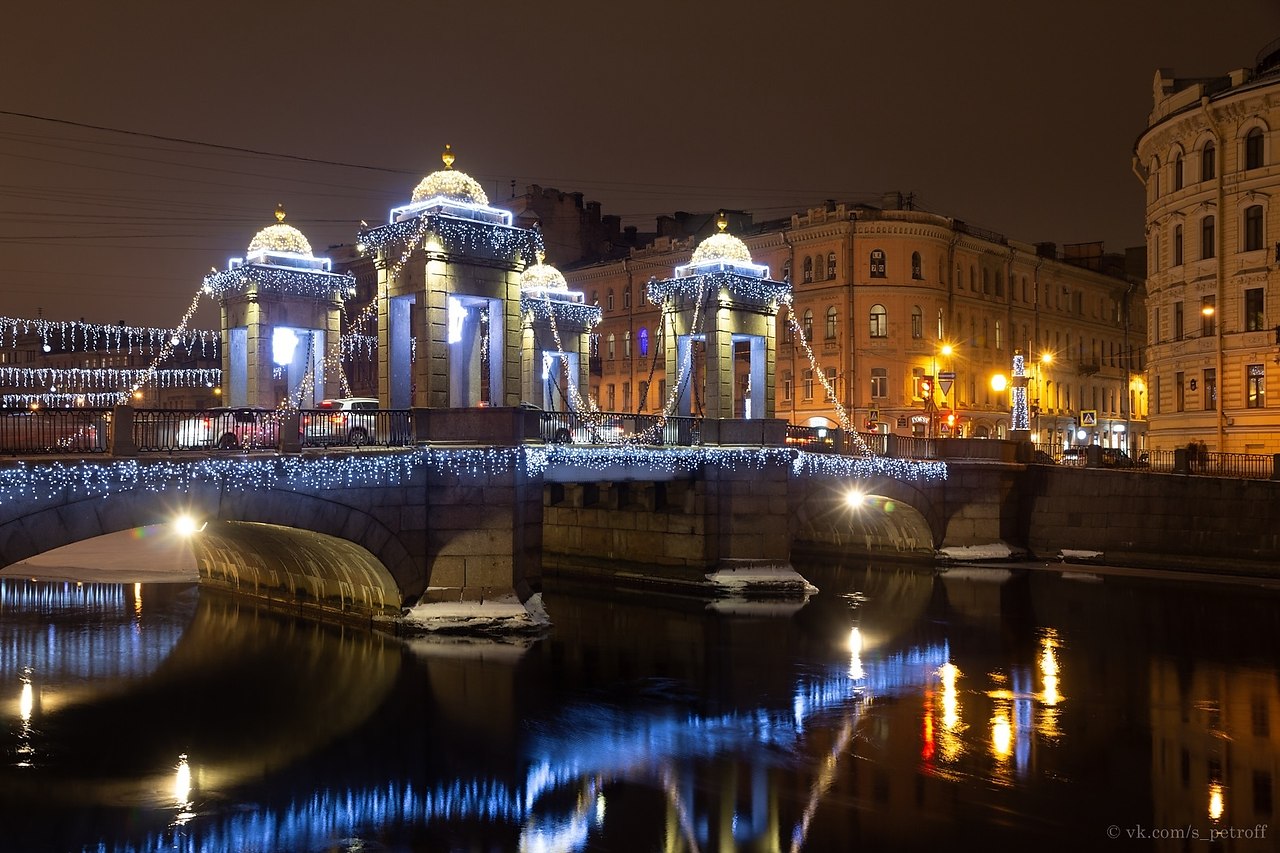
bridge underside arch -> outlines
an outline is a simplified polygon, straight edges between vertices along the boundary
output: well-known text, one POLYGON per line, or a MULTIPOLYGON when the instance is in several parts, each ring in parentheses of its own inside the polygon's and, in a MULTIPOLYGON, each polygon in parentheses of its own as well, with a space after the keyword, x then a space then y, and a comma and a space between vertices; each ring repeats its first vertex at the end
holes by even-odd
POLYGON ((936 556, 934 526, 928 517, 932 512, 932 504, 923 495, 913 494, 910 488, 889 480, 859 481, 810 481, 803 484, 801 498, 793 503, 792 521, 794 542, 799 546, 826 550, 837 549, 843 553, 928 558, 936 556))
POLYGON ((293 604, 364 613, 398 614, 402 595, 390 573, 369 551, 345 539, 313 531, 258 522, 234 521, 211 521, 192 538, 192 547, 201 581, 260 598, 278 598, 293 604))

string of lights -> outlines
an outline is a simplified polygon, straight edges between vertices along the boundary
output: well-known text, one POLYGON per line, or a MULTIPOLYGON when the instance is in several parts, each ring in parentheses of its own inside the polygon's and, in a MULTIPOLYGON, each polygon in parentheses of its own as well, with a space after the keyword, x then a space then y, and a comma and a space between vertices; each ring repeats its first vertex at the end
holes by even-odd
POLYGON ((204 278, 204 292, 214 298, 222 298, 228 293, 245 291, 252 283, 260 289, 291 296, 296 296, 327 300, 339 299, 355 294, 355 277, 350 275, 313 270, 302 270, 263 264, 246 264, 240 266, 207 274, 204 278))
POLYGON ((495 257, 507 260, 519 260, 530 264, 534 263, 538 253, 545 250, 542 236, 539 231, 496 223, 471 220, 436 212, 430 212, 367 230, 361 234, 361 242, 377 250, 393 244, 405 244, 410 252, 417 247, 428 232, 435 235, 448 250, 495 257))
POLYGON ((846 410, 841 403, 835 390, 829 381, 824 371, 819 367, 816 356, 804 333, 804 329, 797 318, 789 299, 787 305, 787 316, 789 325, 805 353, 812 373, 818 378, 833 406, 843 430, 853 441, 863 456, 875 456, 874 452, 859 435, 846 410))
MULTIPOLYGON (((149 372, 145 369, 90 368, 30 368, 0 367, 0 386, 15 388, 47 387, 52 391, 74 389, 108 388, 118 390, 144 378, 149 372)), ((159 369, 152 372, 153 385, 165 388, 190 387, 213 387, 221 382, 221 370, 214 368, 195 368, 191 369, 159 369)))
POLYGON ((54 321, 41 318, 31 319, 0 317, 0 341, 8 340, 11 347, 18 347, 20 335, 36 334, 41 340, 44 352, 51 352, 55 346, 62 352, 89 351, 131 354, 155 354, 167 343, 194 356, 198 352, 200 356, 218 357, 221 333, 213 330, 168 329, 87 323, 83 321, 54 321))
POLYGON ((161 344, 160 349, 142 376, 138 377, 126 392, 122 392, 118 399, 117 404, 123 404, 132 399, 135 393, 151 381, 158 369, 159 365, 170 358, 181 341, 204 293, 203 287, 196 291, 178 326, 173 330, 173 334, 161 344))

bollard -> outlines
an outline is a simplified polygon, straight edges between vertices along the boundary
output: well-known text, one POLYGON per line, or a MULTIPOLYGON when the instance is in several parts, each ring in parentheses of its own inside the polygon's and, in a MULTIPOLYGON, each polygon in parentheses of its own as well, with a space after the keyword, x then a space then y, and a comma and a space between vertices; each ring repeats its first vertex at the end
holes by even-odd
POLYGON ((130 457, 137 455, 137 450, 133 435, 134 413, 132 406, 126 405, 121 405, 112 408, 110 439, 107 451, 113 456, 130 457))

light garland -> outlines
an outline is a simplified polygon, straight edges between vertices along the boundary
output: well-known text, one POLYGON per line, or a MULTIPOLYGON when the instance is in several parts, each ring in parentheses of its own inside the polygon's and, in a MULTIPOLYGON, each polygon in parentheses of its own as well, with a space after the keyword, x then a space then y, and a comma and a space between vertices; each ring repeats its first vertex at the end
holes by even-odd
POLYGON ((122 405, 130 400, 137 391, 151 381, 158 369, 158 365, 171 357, 175 348, 181 340, 188 324, 196 311, 203 294, 203 289, 198 289, 195 293, 173 335, 162 343, 159 351, 142 376, 136 378, 127 391, 122 391, 116 403, 122 405))
POLYGON ((339 300, 355 293, 355 277, 349 274, 325 272, 320 270, 301 270, 265 264, 246 264, 211 273, 204 277, 204 292, 215 298, 224 298, 227 294, 245 291, 253 284, 260 290, 286 295, 325 300, 339 300))
POLYGON ((0 404, 5 408, 46 408, 55 409, 74 408, 109 409, 119 404, 121 394, 117 391, 109 392, 63 393, 54 392, 38 393, 12 393, 0 395, 0 404))
POLYGON ((533 263, 538 253, 544 250, 542 235, 537 231, 496 223, 480 222, 436 212, 431 212, 371 229, 361 234, 361 241, 372 248, 381 248, 394 244, 407 244, 404 258, 420 246, 420 242, 428 233, 436 235, 448 250, 489 255, 502 260, 533 263))
POLYGON ((561 445, 489 448, 450 448, 420 447, 383 453, 340 456, 284 456, 264 458, 203 458, 185 461, 163 458, 70 462, 17 463, 0 468, 0 505, 65 496, 106 496, 128 492, 187 491, 199 485, 218 484, 226 491, 249 492, 278 488, 293 490, 320 491, 402 485, 421 470, 431 475, 469 478, 503 476, 521 470, 530 477, 541 477, 550 466, 599 472, 623 467, 684 476, 710 466, 725 471, 762 471, 786 465, 796 477, 885 478, 914 481, 946 481, 948 468, 944 462, 844 456, 808 453, 790 448, 655 448, 629 445, 583 448, 561 445))
POLYGON ((842 428, 851 439, 863 456, 875 456, 874 452, 857 431, 845 408, 841 403, 835 390, 818 364, 816 356, 805 336, 804 330, 796 316, 793 305, 788 300, 787 307, 788 324, 799 341, 807 357, 812 373, 818 378, 834 408, 842 428))
POLYGON ((1025 357, 1020 351, 1016 351, 1013 357, 1012 371, 1014 377, 1011 395, 1012 404, 1011 409, 1011 430, 1030 430, 1030 421, 1027 394, 1025 364, 1025 357))
POLYGON ((198 369, 159 369, 152 371, 145 369, 86 368, 28 368, 0 367, 0 386, 14 388, 51 387, 51 392, 60 387, 67 389, 108 388, 117 390, 143 379, 150 375, 157 387, 171 388, 182 387, 212 387, 221 383, 221 370, 216 368, 198 369))
POLYGON ((590 329, 600 322, 603 310, 597 305, 587 305, 583 303, 553 299, 550 290, 541 296, 531 293, 522 293, 520 302, 522 314, 533 319, 552 321, 558 318, 562 322, 590 329))
POLYGON ((156 354, 166 343, 191 355, 196 355, 215 358, 219 356, 220 332, 212 330, 189 330, 184 325, 177 329, 165 329, 88 323, 81 321, 56 321, 7 317, 0 317, 0 341, 8 340, 10 347, 17 348, 20 335, 34 334, 40 337, 46 353, 52 351, 55 346, 62 352, 85 351, 123 353, 156 354))
POLYGON ((726 269, 718 269, 711 272, 677 277, 663 280, 651 279, 647 286, 647 297, 656 304, 671 299, 703 298, 710 293, 722 294, 760 304, 781 303, 789 301, 791 293, 791 284, 746 275, 726 269))

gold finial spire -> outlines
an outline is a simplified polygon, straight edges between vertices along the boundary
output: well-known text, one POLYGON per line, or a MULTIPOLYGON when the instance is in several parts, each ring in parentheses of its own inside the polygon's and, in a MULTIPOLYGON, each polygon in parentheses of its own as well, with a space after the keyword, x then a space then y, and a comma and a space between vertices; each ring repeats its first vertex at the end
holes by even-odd
POLYGON ((452 170, 452 165, 455 159, 455 156, 451 150, 451 145, 447 144, 446 143, 444 152, 442 154, 442 159, 446 170, 452 170))
POLYGON ((283 223, 286 215, 282 202, 277 205, 275 212, 275 217, 278 223, 283 223))
POLYGON ((727 217, 723 211, 720 211, 718 215, 716 224, 720 233, 724 233, 727 231, 728 223, 727 217))

